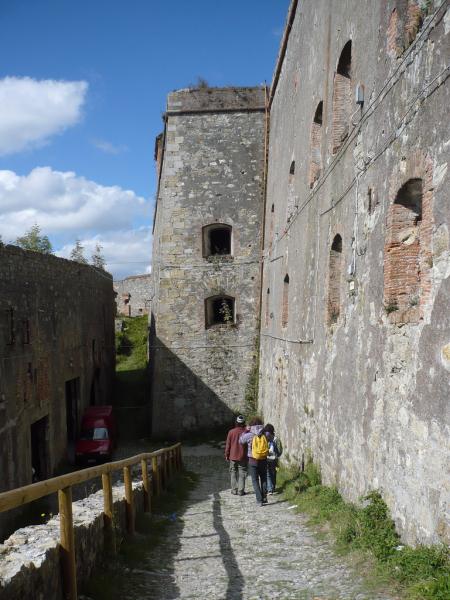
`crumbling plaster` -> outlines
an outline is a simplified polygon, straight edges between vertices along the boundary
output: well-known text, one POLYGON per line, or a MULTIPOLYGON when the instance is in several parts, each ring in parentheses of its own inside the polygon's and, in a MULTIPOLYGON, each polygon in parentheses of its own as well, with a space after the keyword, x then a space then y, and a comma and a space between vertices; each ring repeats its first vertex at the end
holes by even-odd
POLYGON ((288 455, 299 459, 310 452, 321 467, 325 483, 337 485, 346 498, 354 501, 371 489, 380 489, 406 542, 449 541, 450 467, 448 348, 450 343, 448 222, 449 216, 447 165, 449 160, 448 87, 449 35, 445 28, 445 6, 433 16, 441 3, 436 1, 411 47, 398 58, 387 52, 387 30, 394 2, 342 1, 335 11, 326 0, 299 3, 271 108, 267 206, 266 220, 269 224, 271 204, 276 206, 272 240, 266 227, 263 289, 270 288, 270 326, 261 328, 260 404, 266 420, 273 421, 285 444, 288 455), (419 173, 421 161, 413 160, 419 153, 430 166, 432 202, 431 255, 428 297, 418 323, 392 323, 383 301, 383 266, 387 216, 393 195, 412 172, 426 180, 426 167, 419 173), (352 42, 352 90, 358 82, 364 85, 365 101, 361 110, 353 100, 351 133, 336 156, 330 155, 333 76, 341 50, 349 38, 352 42), (330 245, 336 232, 342 236, 344 266, 341 284, 342 309, 337 324, 328 326, 326 318, 327 286, 330 245), (309 190, 310 134, 314 113, 320 99, 323 104, 322 174, 313 190, 309 190), (281 328, 282 287, 285 273, 290 275, 289 322, 287 330, 281 328), (286 217, 290 185, 299 205, 288 222, 286 217), (289 166, 294 156, 296 163, 295 179, 289 182, 289 166), (373 206, 369 212, 367 200, 369 187, 373 192, 373 206))

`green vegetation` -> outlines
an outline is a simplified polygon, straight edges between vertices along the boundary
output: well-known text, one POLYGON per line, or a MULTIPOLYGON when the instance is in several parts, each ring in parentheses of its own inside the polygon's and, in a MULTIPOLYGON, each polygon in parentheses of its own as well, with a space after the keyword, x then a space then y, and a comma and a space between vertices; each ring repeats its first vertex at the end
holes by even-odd
POLYGON ((248 421, 257 414, 258 406, 259 371, 259 349, 260 341, 258 336, 255 343, 255 347, 252 358, 252 369, 249 376, 245 390, 244 405, 244 415, 248 423, 248 421))
POLYGON ((303 472, 296 467, 285 467, 280 470, 279 482, 286 498, 297 505, 299 511, 308 514, 312 525, 323 525, 330 529, 335 539, 337 547, 341 552, 362 552, 367 557, 375 561, 375 573, 394 584, 407 600, 443 600, 450 597, 450 550, 444 546, 419 547, 415 548, 402 545, 386 505, 379 492, 373 491, 363 497, 361 507, 345 502, 336 488, 323 486, 319 468, 309 459, 303 472))
POLYGON ((114 392, 113 404, 119 419, 120 438, 135 439, 148 437, 150 430, 148 408, 149 404, 148 395, 148 385, 149 379, 147 358, 148 316, 123 318, 123 331, 116 333, 116 381, 114 392))
POLYGON ((123 330, 116 333, 116 368, 118 372, 140 369, 146 369, 147 365, 147 350, 148 328, 148 316, 140 317, 122 317, 123 325, 123 330))
POLYGON ((24 235, 16 239, 15 244, 25 250, 29 250, 46 254, 52 254, 53 251, 51 243, 46 235, 42 235, 40 226, 36 223, 24 235))

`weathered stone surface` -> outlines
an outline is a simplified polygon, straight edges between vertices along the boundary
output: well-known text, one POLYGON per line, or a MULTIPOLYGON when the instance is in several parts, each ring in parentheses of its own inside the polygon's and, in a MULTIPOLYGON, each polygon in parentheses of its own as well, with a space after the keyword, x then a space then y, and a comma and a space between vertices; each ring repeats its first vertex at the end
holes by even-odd
MULTIPOLYGON (((67 457, 70 435, 75 436, 84 408, 90 404, 106 403, 110 398, 114 373, 114 298, 111 275, 92 267, 49 255, 22 250, 16 246, 0 246, 0 492, 32 483, 33 471, 37 479, 49 478, 67 457), (73 428, 69 433, 69 422, 73 428), (33 440, 33 429, 37 434, 33 440)), ((0 531, 3 523, 10 527, 12 516, 0 514, 0 531)))
POLYGON ((450 387, 448 351, 450 320, 450 268, 448 234, 449 213, 447 167, 450 156, 448 111, 450 38, 448 31, 448 4, 435 1, 423 9, 423 24, 418 34, 418 4, 345 0, 336 7, 326 0, 299 3, 271 108, 265 250, 261 342, 260 403, 266 419, 274 423, 290 455, 299 461, 310 452, 322 468, 325 483, 337 485, 346 498, 355 501, 372 487, 380 489, 405 540, 412 543, 450 541, 450 409, 450 387), (351 121, 347 137, 333 157, 333 90, 338 59, 348 39, 352 41, 351 88, 351 121), (407 181, 422 179, 421 211, 402 217, 397 195, 407 181), (321 174, 310 189, 311 160, 317 160, 317 135, 311 151, 311 129, 317 105, 323 101, 321 136, 321 174), (283 327, 285 276, 289 275, 289 322, 283 327), (338 234, 343 239, 339 270, 330 247, 338 234), (364 104, 360 109, 354 100, 357 83, 364 85, 364 104), (289 197, 299 198, 298 209, 292 214, 289 197), (394 247, 398 260, 387 259, 394 247), (291 161, 295 161, 295 176, 290 175, 291 161))
MULTIPOLYGON (((26 527, 17 531, 0 546, 0 599, 5 600, 15 600, 22 598, 33 600, 63 600, 59 544, 59 514, 43 525, 26 527)), ((79 587, 89 578, 95 566, 102 557, 104 548, 103 509, 103 492, 99 491, 83 499, 73 503, 73 510, 77 571, 77 579, 79 587)), ((113 488, 114 512, 115 516, 114 527, 119 540, 126 532, 126 519, 124 495, 125 491, 123 484, 115 484, 113 488)), ((143 505, 142 484, 133 482, 133 487, 136 510, 141 512, 143 505)))
POLYGON ((264 91, 260 88, 206 89, 182 90, 169 95, 161 178, 155 221, 152 270, 154 291, 150 346, 152 377, 153 431, 155 435, 175 437, 180 434, 229 422, 232 411, 242 410, 246 386, 253 366, 258 324, 262 214, 262 181, 264 126, 264 91), (203 228, 213 224, 222 224, 232 228, 231 254, 206 257, 203 228), (230 296, 235 300, 234 323, 206 327, 206 299, 218 295, 230 296))
POLYGON ((151 298, 152 293, 151 286, 151 275, 142 275, 130 276, 122 280, 118 280, 114 281, 114 290, 116 294, 116 300, 117 314, 132 317, 149 314, 150 310, 151 298))

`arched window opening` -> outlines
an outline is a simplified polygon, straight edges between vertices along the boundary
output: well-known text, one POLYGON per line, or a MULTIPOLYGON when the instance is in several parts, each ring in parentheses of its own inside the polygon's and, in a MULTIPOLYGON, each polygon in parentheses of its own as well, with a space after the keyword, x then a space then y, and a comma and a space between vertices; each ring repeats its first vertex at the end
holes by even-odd
POLYGON ((341 308, 341 290, 342 268, 343 259, 342 254, 342 238, 338 233, 334 238, 330 249, 329 266, 328 296, 327 313, 327 319, 329 325, 335 324, 338 320, 341 308))
POLYGON ((333 96, 332 136, 332 153, 336 154, 343 142, 349 134, 352 103, 352 86, 351 82, 352 72, 352 42, 349 40, 345 45, 341 53, 334 79, 333 96))
POLYGON ((424 270, 430 267, 421 261, 421 234, 422 212, 423 184, 422 179, 410 179, 400 188, 390 209, 386 233, 384 276, 384 300, 386 310, 391 320, 398 320, 395 314, 399 311, 404 322, 416 321, 418 317, 417 308, 420 304, 421 292, 421 280, 424 270))
POLYGON ((290 175, 294 175, 295 173, 295 161, 294 159, 291 163, 289 173, 290 175))
POLYGON ((322 132, 323 112, 323 102, 320 101, 316 109, 311 129, 311 152, 310 167, 309 184, 311 189, 320 176, 322 168, 321 151, 322 132))
POLYGON ((232 254, 232 227, 224 224, 212 224, 214 225, 209 225, 203 228, 203 256, 206 257, 217 255, 228 256, 232 254))
POLYGON ((352 48, 352 43, 350 39, 345 45, 341 53, 338 64, 337 69, 337 74, 341 75, 349 79, 351 78, 351 70, 352 54, 351 56, 352 48))
POLYGON ((235 299, 232 297, 223 295, 223 296, 218 295, 205 299, 205 327, 207 328, 219 325, 231 325, 235 323, 235 299))
POLYGON ((265 325, 267 328, 269 324, 270 314, 270 288, 267 288, 266 298, 265 315, 265 325))
POLYGON ((289 277, 286 273, 283 284, 282 308, 281 323, 283 328, 287 327, 288 323, 289 313, 289 277))

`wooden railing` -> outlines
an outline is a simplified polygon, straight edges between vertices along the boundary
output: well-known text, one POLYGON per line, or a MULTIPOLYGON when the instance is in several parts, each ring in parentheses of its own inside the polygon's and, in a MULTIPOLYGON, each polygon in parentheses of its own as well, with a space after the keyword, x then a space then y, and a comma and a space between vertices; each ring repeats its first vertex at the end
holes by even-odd
POLYGON ((103 487, 105 543, 111 551, 115 551, 113 529, 113 503, 111 474, 123 468, 125 495, 127 532, 132 535, 135 530, 135 512, 132 488, 132 479, 131 466, 140 463, 143 488, 144 512, 151 512, 151 498, 153 494, 159 494, 166 486, 173 473, 181 468, 181 443, 175 445, 152 452, 139 454, 129 458, 95 467, 88 468, 2 493, 0 493, 0 513, 16 508, 53 493, 58 493, 60 521, 60 545, 64 595, 67 600, 77 600, 76 561, 72 509, 72 486, 102 476, 102 489, 103 487), (151 480, 149 476, 148 462, 151 461, 151 480))

